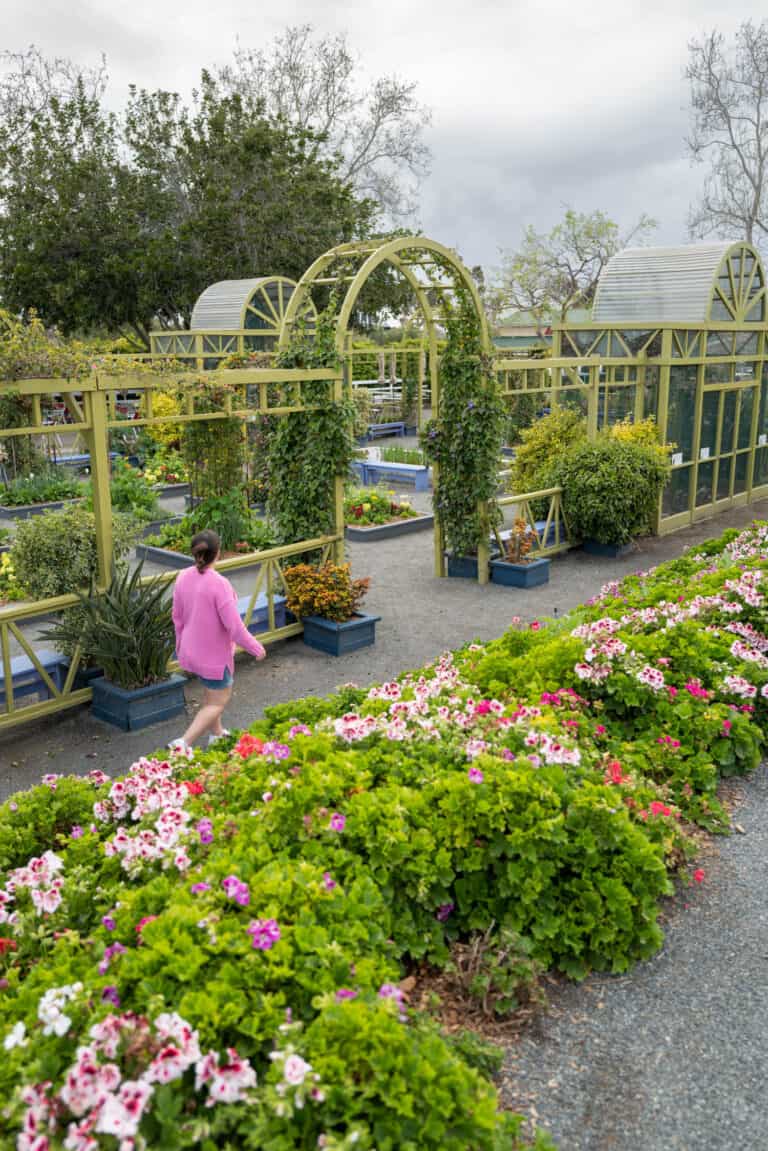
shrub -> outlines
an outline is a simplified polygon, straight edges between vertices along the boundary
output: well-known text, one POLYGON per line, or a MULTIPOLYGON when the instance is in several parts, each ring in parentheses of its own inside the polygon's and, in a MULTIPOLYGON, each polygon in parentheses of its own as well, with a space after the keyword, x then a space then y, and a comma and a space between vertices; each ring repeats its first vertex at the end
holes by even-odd
POLYGON ((12 559, 9 553, 5 552, 0 555, 0 604, 9 601, 23 599, 23 591, 17 579, 12 559))
POLYGON ((520 493, 531 492, 553 486, 551 478, 553 466, 576 444, 586 439, 586 421, 579 413, 567 408, 556 408, 551 414, 542 418, 529 427, 521 431, 521 441, 511 468, 510 490, 520 493))
POLYGON ((355 614, 368 590, 370 579, 352 579, 349 564, 339 565, 327 563, 317 567, 306 564, 295 565, 284 570, 284 576, 288 592, 287 609, 300 618, 315 615, 338 622, 346 622, 355 614))
MULTIPOLYGON (((18 524, 11 554, 18 581, 33 599, 42 599, 62 595, 90 586, 97 574, 96 529, 94 513, 81 506, 71 506, 60 510, 47 512, 18 524)), ((129 549, 135 537, 135 528, 127 518, 117 514, 113 518, 114 559, 118 559, 129 549)))
POLYGON ((552 483, 563 487, 563 509, 570 531, 575 538, 592 539, 604 544, 623 545, 637 535, 651 531, 658 508, 659 497, 669 474, 669 467, 656 448, 613 437, 601 437, 593 443, 584 442, 572 447, 554 467, 551 474, 552 483))
MULTIPOLYGON (((160 424, 148 424, 145 429, 147 437, 155 444, 167 449, 178 449, 183 435, 181 424, 168 422, 160 424)), ((155 389, 152 394, 152 411, 153 417, 168 417, 182 414, 182 405, 179 399, 167 392, 155 389)))

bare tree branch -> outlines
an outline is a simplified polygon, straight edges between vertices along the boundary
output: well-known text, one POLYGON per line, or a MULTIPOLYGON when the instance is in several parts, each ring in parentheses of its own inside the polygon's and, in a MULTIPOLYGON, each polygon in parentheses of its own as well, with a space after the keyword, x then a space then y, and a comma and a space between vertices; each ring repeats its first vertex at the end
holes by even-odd
POLYGON ((291 26, 265 50, 236 48, 232 62, 217 72, 224 90, 241 96, 247 106, 257 106, 270 115, 322 136, 324 153, 341 158, 341 174, 352 183, 358 193, 377 200, 389 222, 404 222, 414 216, 419 185, 430 169, 430 153, 422 135, 432 116, 416 98, 417 85, 389 75, 366 83, 343 35, 314 38, 312 25, 291 26))

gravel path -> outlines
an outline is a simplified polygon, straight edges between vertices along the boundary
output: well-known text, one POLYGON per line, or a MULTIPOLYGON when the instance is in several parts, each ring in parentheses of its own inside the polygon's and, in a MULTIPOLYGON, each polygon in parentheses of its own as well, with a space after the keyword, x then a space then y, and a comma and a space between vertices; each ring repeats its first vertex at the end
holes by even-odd
POLYGON ((768 1148, 768 1112, 764 1099, 768 1014, 768 772, 765 765, 739 787, 742 797, 733 818, 745 832, 716 842, 702 862, 706 872, 703 885, 683 889, 668 908, 665 945, 656 957, 622 976, 593 976, 580 985, 563 983, 552 993, 550 1013, 510 1047, 500 1079, 504 1105, 533 1115, 563 1151, 759 1151, 768 1148))

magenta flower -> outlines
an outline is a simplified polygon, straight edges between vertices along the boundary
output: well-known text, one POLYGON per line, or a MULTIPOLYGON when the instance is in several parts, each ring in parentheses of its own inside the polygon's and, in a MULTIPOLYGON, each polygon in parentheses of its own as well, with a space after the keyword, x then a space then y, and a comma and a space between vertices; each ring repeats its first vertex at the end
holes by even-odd
POLYGON ((105 948, 104 956, 98 966, 98 970, 99 974, 105 974, 109 967, 112 959, 117 955, 125 953, 126 949, 119 941, 105 948))
POLYGON ((331 817, 330 822, 330 829, 336 832, 343 832, 345 828, 346 818, 342 813, 334 812, 331 817))
POLYGON ((336 991, 335 995, 336 1001, 340 1002, 346 1000, 351 1000, 356 998, 358 994, 358 991, 348 988, 341 988, 336 991))
POLYGON ((200 838, 200 842, 205 845, 210 844, 214 839, 211 819, 205 818, 198 821, 196 828, 200 838))
POLYGON ((311 735, 311 729, 304 724, 295 724, 289 730, 289 738, 293 738, 299 735, 311 735))
POLYGON ((109 931, 114 931, 116 928, 116 923, 112 915, 108 913, 108 915, 103 916, 101 922, 105 929, 109 931))
POLYGON ((226 895, 240 906, 247 906, 250 901, 250 895, 248 885, 235 876, 231 875, 223 880, 221 885, 226 895))
POLYGON ((252 938, 252 945, 255 949, 270 950, 281 937, 280 927, 274 918, 262 920, 252 920, 247 929, 252 938))
POLYGON ((454 904, 450 902, 439 906, 435 914, 435 918, 440 922, 444 922, 449 918, 453 911, 455 906, 454 904))
POLYGON ((337 886, 336 882, 328 872, 323 872, 323 885, 327 891, 331 891, 337 886))
POLYGON ((84 832, 82 827, 78 825, 74 825, 71 829, 70 835, 72 839, 77 839, 83 836, 84 832))
POLYGON ((107 985, 102 991, 102 1001, 111 1003, 116 1007, 120 1007, 120 999, 117 987, 113 985, 107 985))
POLYGON ((471 767, 468 772, 468 777, 471 782, 477 784, 482 784, 484 777, 483 772, 479 768, 471 767))
POLYGON ((206 892, 211 890, 211 885, 205 882, 198 882, 190 886, 190 892, 193 894, 198 894, 206 892))

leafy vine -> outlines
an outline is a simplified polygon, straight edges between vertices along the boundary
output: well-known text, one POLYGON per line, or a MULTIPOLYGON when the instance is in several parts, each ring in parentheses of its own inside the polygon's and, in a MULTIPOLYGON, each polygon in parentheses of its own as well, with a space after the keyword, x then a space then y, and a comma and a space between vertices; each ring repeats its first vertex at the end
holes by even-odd
MULTIPOLYGON (((269 468, 270 480, 269 509, 280 543, 291 543, 332 533, 334 529, 334 479, 338 476, 347 477, 354 448, 352 437, 354 409, 347 397, 336 403, 329 381, 304 382, 301 392, 303 402, 315 405, 314 410, 290 413, 281 419, 270 437, 269 450, 269 468)), ((333 295, 327 308, 319 314, 314 326, 299 325, 288 348, 281 352, 276 365, 282 368, 327 368, 335 370, 341 365, 335 343, 336 299, 333 295)))
POLYGON ((444 321, 448 341, 440 359, 440 408, 438 418, 429 421, 422 434, 422 445, 428 459, 439 466, 433 500, 436 517, 442 528, 447 548, 457 555, 474 554, 494 523, 500 520, 499 510, 493 503, 497 487, 498 464, 504 428, 505 411, 490 358, 483 347, 480 320, 469 292, 460 287, 456 289, 454 303, 444 302, 444 321))

